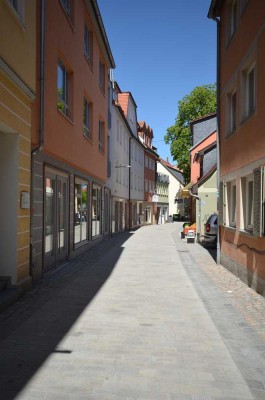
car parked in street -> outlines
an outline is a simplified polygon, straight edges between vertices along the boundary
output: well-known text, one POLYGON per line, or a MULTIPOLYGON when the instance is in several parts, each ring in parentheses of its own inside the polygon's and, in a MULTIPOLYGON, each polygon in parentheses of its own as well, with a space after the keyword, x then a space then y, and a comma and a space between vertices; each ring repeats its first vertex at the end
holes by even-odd
POLYGON ((205 224, 204 243, 207 244, 211 244, 216 245, 217 241, 217 236, 218 222, 218 218, 217 214, 213 213, 208 218, 205 224))

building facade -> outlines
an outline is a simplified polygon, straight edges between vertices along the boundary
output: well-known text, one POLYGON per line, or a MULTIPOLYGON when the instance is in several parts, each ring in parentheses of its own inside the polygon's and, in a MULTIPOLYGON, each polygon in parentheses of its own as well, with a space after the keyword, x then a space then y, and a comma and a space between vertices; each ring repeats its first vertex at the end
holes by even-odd
POLYGON ((131 135, 128 145, 129 151, 129 196, 128 203, 129 201, 128 220, 128 229, 142 225, 144 220, 143 204, 144 200, 144 148, 141 142, 139 141, 137 133, 137 106, 131 93, 119 91, 117 101, 124 115, 129 127, 131 135))
POLYGON ((157 172, 156 183, 156 195, 158 196, 157 201, 157 223, 159 224, 163 224, 169 221, 169 176, 170 175, 159 172, 157 172))
POLYGON ((219 48, 219 102, 220 106, 218 111, 220 131, 220 199, 219 212, 221 259, 221 263, 261 294, 265 295, 265 237, 265 214, 264 210, 265 194, 264 170, 265 160, 264 152, 265 146, 264 128, 265 124, 264 102, 265 90, 265 82, 263 76, 265 65, 265 3, 261 1, 215 1, 211 2, 208 17, 218 19, 218 28, 220 33, 219 48))
POLYGON ((158 173, 165 175, 169 177, 168 192, 168 215, 172 216, 175 220, 183 220, 189 208, 186 199, 182 199, 181 196, 182 190, 184 186, 184 181, 182 173, 174 166, 167 161, 159 158, 157 165, 157 169, 158 173))
POLYGON ((41 22, 37 34, 37 100, 34 106, 34 119, 32 127, 32 197, 33 201, 31 220, 32 244, 32 274, 34 281, 55 270, 69 259, 81 253, 103 238, 105 229, 104 220, 106 209, 110 204, 106 201, 108 190, 104 185, 107 179, 108 149, 108 70, 115 67, 108 41, 96 1, 79 2, 55 0, 45 2, 37 1, 37 18, 41 22))
POLYGON ((143 206, 144 210, 144 224, 154 224, 158 220, 157 211, 157 204, 151 200, 156 192, 156 163, 158 159, 158 155, 155 151, 152 143, 153 141, 153 131, 151 127, 144 121, 140 121, 138 124, 138 136, 140 140, 144 147, 144 202, 143 206))
POLYGON ((36 85, 36 1, 18 2, 3 0, 0 4, 0 33, 1 39, 0 78, 1 89, 0 94, 0 171, 1 194, 0 203, 0 219, 1 223, 0 236, 0 278, 9 280, 13 284, 27 289, 31 284, 30 267, 30 202, 31 180, 31 138, 32 116, 32 105, 35 99, 36 85))

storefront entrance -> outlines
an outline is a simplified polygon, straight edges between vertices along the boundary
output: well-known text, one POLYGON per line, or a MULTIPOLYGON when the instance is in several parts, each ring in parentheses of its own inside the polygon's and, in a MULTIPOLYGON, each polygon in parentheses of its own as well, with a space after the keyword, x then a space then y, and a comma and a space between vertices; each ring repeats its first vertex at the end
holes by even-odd
POLYGON ((56 268, 60 264, 66 261, 68 252, 67 246, 68 240, 68 206, 68 177, 53 170, 46 168, 45 171, 45 180, 44 223, 44 264, 43 273, 45 274, 56 268))

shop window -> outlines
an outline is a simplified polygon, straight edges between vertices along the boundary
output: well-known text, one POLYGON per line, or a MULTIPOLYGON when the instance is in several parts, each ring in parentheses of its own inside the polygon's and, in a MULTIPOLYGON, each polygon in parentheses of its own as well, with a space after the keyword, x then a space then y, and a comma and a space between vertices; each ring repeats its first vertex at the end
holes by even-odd
POLYGON ((74 243, 75 245, 87 240, 88 240, 88 219, 89 221, 88 214, 88 183, 76 178, 75 181, 75 194, 74 203, 75 211, 74 216, 75 214, 74 227, 74 243))
POLYGON ((98 184, 93 183, 92 190, 92 237, 96 237, 100 235, 101 235, 102 215, 102 202, 101 198, 102 194, 102 190, 101 186, 97 185, 98 184))

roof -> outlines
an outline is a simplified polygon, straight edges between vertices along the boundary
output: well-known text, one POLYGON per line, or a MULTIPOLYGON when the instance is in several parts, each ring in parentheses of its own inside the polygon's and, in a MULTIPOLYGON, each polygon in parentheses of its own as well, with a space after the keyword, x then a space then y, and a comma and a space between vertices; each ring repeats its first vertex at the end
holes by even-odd
POLYGON ((215 164, 206 174, 201 177, 197 183, 192 186, 192 193, 194 194, 198 194, 198 188, 210 178, 217 170, 217 164, 215 164))
POLYGON ((189 149, 190 152, 200 145, 201 144, 206 140, 210 138, 210 136, 213 136, 216 132, 217 134, 217 130, 214 131, 204 138, 202 138, 202 140, 197 143, 189 149))
POLYGON ((220 16, 220 10, 222 3, 223 0, 212 0, 210 6, 207 17, 210 18, 216 18, 216 17, 220 16))
POLYGON ((111 68, 115 68, 115 63, 110 46, 101 15, 97 1, 98 0, 91 0, 91 3, 94 13, 98 26, 100 33, 102 39, 104 44, 111 68))
POLYGON ((183 175, 181 171, 177 169, 178 168, 172 165, 167 161, 166 161, 161 158, 160 157, 159 162, 181 183, 184 184, 184 180, 183 175))
POLYGON ((216 111, 215 113, 211 113, 197 118, 191 121, 190 124, 191 125, 192 125, 203 120, 209 119, 217 116, 217 115, 216 111))

